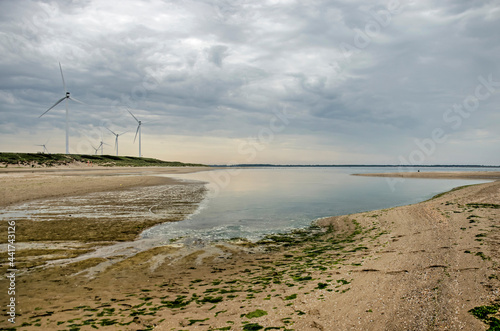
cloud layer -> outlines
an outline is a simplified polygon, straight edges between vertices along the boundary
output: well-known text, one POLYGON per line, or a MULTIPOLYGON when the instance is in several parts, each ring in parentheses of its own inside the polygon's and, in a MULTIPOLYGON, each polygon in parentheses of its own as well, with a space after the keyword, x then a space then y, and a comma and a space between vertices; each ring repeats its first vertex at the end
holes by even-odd
MULTIPOLYGON (((69 103, 71 150, 76 153, 93 153, 91 145, 99 145, 101 127, 130 132, 120 137, 120 154, 137 155, 138 145, 133 143, 136 123, 127 110, 143 121, 143 156, 209 163, 281 163, 342 164, 351 163, 500 164, 500 64, 500 5, 495 1, 335 1, 251 0, 159 1, 7 1, 0 2, 0 139, 0 151, 36 151, 46 140, 50 151, 63 153, 65 120, 63 103, 39 119, 39 115, 64 95, 58 64, 62 64, 68 91, 86 104, 69 103), (437 140, 436 130, 442 133, 437 140)), ((102 139, 112 145, 115 138, 104 128, 102 139)), ((106 146, 105 153, 112 153, 113 146, 106 146)))

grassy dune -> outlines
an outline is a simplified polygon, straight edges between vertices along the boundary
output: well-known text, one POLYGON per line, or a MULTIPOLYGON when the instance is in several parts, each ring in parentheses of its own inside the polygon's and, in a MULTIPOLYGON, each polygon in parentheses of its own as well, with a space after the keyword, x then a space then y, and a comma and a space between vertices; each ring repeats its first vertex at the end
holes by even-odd
POLYGON ((201 164, 184 163, 175 161, 165 161, 152 158, 148 158, 127 156, 97 155, 93 155, 71 154, 72 155, 60 154, 30 153, 0 153, 0 163, 7 167, 12 166, 19 166, 48 167, 66 165, 77 162, 86 163, 89 161, 96 165, 105 166, 125 166, 134 167, 157 166, 171 167, 174 166, 205 166, 201 164))

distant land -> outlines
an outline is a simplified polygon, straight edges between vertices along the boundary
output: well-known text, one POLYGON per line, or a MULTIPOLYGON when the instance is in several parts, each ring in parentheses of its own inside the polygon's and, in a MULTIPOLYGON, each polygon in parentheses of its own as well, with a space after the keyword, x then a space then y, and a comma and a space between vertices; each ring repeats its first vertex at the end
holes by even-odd
POLYGON ((393 167, 416 168, 496 168, 500 167, 500 165, 384 165, 362 164, 358 164, 318 165, 310 164, 312 165, 288 165, 266 164, 235 164, 233 165, 208 165, 211 167, 274 167, 393 167))
POLYGON ((146 167, 150 166, 167 167, 204 166, 218 168, 247 167, 305 167, 340 167, 365 168, 367 167, 408 168, 496 168, 500 167, 500 165, 479 165, 475 164, 467 165, 392 165, 370 164, 304 164, 300 165, 282 164, 235 164, 229 165, 217 164, 209 165, 194 163, 185 163, 177 161, 166 161, 153 158, 126 156, 102 155, 72 154, 27 153, 5 152, 0 152, 0 167, 53 167, 77 165, 82 165, 90 163, 97 166, 120 167, 146 167))
POLYGON ((201 166, 206 166, 206 165, 190 163, 184 163, 176 161, 165 161, 152 158, 125 156, 101 155, 67 154, 30 153, 14 153, 0 152, 0 164, 4 167, 53 167, 77 165, 79 164, 83 165, 91 163, 96 166, 123 167, 145 167, 149 166, 166 167, 201 166))

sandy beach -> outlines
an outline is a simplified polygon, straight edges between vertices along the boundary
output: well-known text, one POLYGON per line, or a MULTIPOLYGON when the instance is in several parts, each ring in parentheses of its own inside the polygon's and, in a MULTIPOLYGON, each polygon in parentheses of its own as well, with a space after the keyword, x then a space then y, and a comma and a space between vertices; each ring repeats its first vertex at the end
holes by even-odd
MULTIPOLYGON (((15 326, 7 322, 6 305, 2 302, 1 328, 15 327, 19 330, 91 330, 96 328, 114 330, 430 330, 486 330, 488 325, 468 312, 473 308, 498 304, 500 245, 500 180, 488 183, 460 188, 419 204, 317 220, 317 227, 272 238, 258 245, 239 240, 209 244, 196 242, 189 246, 167 245, 153 248, 131 256, 59 261, 64 258, 75 258, 119 241, 132 241, 144 229, 160 221, 153 219, 140 223, 106 219, 104 230, 100 221, 80 220, 63 226, 64 220, 26 221, 16 223, 17 252, 16 261, 19 271, 16 277, 17 316, 15 326)), ((180 220, 194 210, 203 197, 203 188, 152 174, 197 171, 201 169, 132 169, 128 168, 85 171, 0 173, 0 206, 12 208, 31 201, 113 191, 131 191, 151 187, 173 187, 182 197, 172 212, 170 221, 180 220)), ((500 179, 500 173, 431 173, 419 172, 405 177, 500 179)), ((9 281, 3 277, 0 282, 1 300, 5 301, 9 281)), ((1 223, 0 244, 7 240, 7 224, 1 223)), ((7 253, 2 250, 2 273, 7 270, 7 253)), ((173 196, 165 195, 170 204, 174 203, 173 196)), ((398 174, 378 174, 380 176, 402 176, 398 174)))
POLYGON ((6 206, 12 204, 36 199, 77 195, 95 192, 118 190, 141 186, 151 186, 172 183, 172 179, 166 177, 152 176, 159 174, 178 174, 209 170, 209 167, 139 167, 135 168, 127 167, 94 167, 90 168, 83 166, 79 167, 49 168, 0 168, 0 206, 6 206))

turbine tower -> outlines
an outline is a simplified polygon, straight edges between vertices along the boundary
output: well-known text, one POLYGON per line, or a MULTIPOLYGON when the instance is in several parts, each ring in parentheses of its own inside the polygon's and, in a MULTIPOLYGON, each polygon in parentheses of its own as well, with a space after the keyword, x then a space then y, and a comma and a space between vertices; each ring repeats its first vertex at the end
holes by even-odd
POLYGON ((139 136, 139 157, 141 157, 142 156, 141 151, 141 129, 142 121, 138 120, 127 108, 127 110, 133 118, 137 121, 138 125, 136 132, 136 134, 134 140, 134 144, 138 134, 139 136))
POLYGON ((99 148, 101 149, 101 157, 103 154, 103 146, 106 145, 110 145, 106 143, 103 140, 102 127, 101 130, 101 140, 99 146, 97 148, 96 153, 99 148))
POLYGON ((60 103, 64 100, 65 100, 66 117, 66 154, 69 154, 69 122, 68 103, 68 99, 72 100, 79 103, 83 104, 82 102, 70 96, 70 92, 67 91, 63 74, 61 63, 59 63, 60 69, 63 85, 65 96, 59 100, 51 107, 38 117, 40 118, 60 103))
POLYGON ((123 132, 119 134, 118 134, 114 132, 108 128, 106 126, 106 129, 112 133, 114 136, 115 134, 115 143, 116 155, 117 157, 119 153, 118 152, 118 138, 119 136, 124 134, 125 133, 129 131, 127 131, 123 132))
POLYGON ((97 150, 100 149, 101 151, 101 157, 103 154, 103 142, 101 139, 101 141, 97 149, 97 150))
POLYGON ((103 154, 103 147, 105 143, 102 141, 101 141, 100 145, 101 153, 101 157, 103 154))

